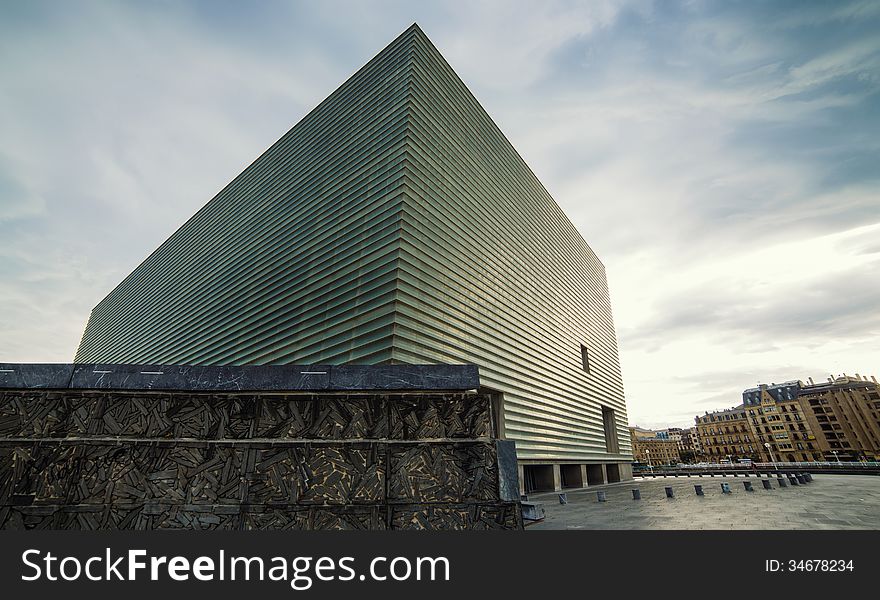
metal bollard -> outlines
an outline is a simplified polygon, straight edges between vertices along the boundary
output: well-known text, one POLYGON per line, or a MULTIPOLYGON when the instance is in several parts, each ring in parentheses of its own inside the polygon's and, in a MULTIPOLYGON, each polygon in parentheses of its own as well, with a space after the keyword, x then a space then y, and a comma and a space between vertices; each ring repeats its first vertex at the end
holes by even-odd
POLYGON ((749 481, 744 481, 743 483, 745 491, 750 492, 754 491, 752 485, 753 484, 749 481))
POLYGON ((780 475, 778 478, 778 486, 781 488, 787 487, 788 483, 786 479, 780 475))
POLYGON ((673 488, 668 486, 665 489, 666 497, 669 498, 674 498, 674 495, 673 488))
POLYGON ((632 494, 633 500, 640 500, 641 498, 640 489, 635 488, 633 489, 632 490, 632 494))
POLYGON ((560 493, 558 494, 559 504, 564 505, 568 503, 567 500, 567 494, 565 493, 560 493))
POLYGON ((730 492, 730 488, 729 483, 725 482, 722 482, 721 485, 722 493, 727 494, 731 493, 730 492))
POLYGON ((699 484, 695 484, 694 486, 695 490, 695 494, 698 496, 704 496, 703 487, 703 486, 699 484))
POLYGON ((762 479, 763 488, 766 490, 772 490, 772 486, 770 480, 768 479, 762 479))
POLYGON ((597 501, 600 502, 606 502, 606 492, 604 491, 597 491, 597 501))
POLYGON ((798 473, 795 475, 799 484, 806 484, 806 480, 803 474, 798 473))

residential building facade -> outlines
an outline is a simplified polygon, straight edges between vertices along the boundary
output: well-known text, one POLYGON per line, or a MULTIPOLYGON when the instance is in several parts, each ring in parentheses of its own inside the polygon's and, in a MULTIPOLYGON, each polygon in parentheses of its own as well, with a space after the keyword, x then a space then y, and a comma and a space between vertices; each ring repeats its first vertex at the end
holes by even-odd
POLYGON ((880 386, 873 377, 869 380, 858 375, 854 377, 845 375, 837 378, 831 378, 825 383, 815 384, 811 382, 801 388, 799 396, 801 407, 809 426, 817 438, 819 451, 813 455, 817 460, 838 461, 880 460, 880 386))
POLYGON ((699 458, 707 460, 750 458, 762 462, 792 462, 880 460, 880 387, 874 377, 844 375, 819 383, 794 380, 782 383, 761 384, 743 391, 741 406, 695 417, 699 458))
POLYGON ((800 397, 802 386, 801 381, 791 381, 781 384, 764 384, 743 391, 744 407, 747 413, 753 439, 757 442, 756 448, 761 462, 802 462, 818 460, 821 455, 819 443, 811 426, 805 415, 800 397))
POLYGON ((718 462, 722 460, 728 460, 732 462, 743 459, 757 460, 759 455, 745 408, 741 405, 733 408, 712 412, 707 412, 703 415, 695 417, 695 427, 702 453, 700 457, 709 462, 718 462))
POLYGON ((652 467, 678 464, 680 461, 679 444, 678 440, 669 439, 668 435, 657 435, 658 434, 668 434, 664 431, 653 432, 655 435, 651 436, 644 435, 646 430, 635 431, 638 428, 630 427, 634 461, 643 463, 652 467))

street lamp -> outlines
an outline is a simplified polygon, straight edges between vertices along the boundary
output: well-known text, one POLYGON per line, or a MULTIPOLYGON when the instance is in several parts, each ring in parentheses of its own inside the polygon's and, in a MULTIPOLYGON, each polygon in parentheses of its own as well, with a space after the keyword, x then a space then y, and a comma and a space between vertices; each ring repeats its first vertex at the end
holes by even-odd
POLYGON ((771 459, 771 461, 774 465, 775 469, 778 470, 778 465, 777 465, 771 449, 771 446, 769 442, 765 442, 764 445, 767 449, 769 455, 771 459))
POLYGON ((838 451, 834 450, 832 450, 832 452, 834 455, 838 464, 842 463, 841 462, 838 455, 838 451))
POLYGON ((650 454, 650 450, 646 450, 646 454, 648 463, 649 469, 653 470, 653 467, 651 463, 650 454))

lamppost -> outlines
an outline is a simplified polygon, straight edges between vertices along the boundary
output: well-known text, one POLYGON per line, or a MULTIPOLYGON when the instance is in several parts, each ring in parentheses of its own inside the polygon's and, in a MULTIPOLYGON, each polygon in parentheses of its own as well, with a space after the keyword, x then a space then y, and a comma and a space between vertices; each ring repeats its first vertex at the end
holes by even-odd
POLYGON ((766 448, 771 459, 771 461, 774 465, 775 469, 778 470, 778 464, 776 464, 775 458, 774 458, 770 443, 765 441, 764 445, 766 448))
POLYGON ((651 470, 653 470, 653 467, 651 463, 650 454, 650 450, 646 450, 646 454, 649 468, 651 470))
POLYGON ((838 464, 842 463, 841 462, 838 455, 838 451, 834 450, 832 450, 832 452, 834 455, 838 464))

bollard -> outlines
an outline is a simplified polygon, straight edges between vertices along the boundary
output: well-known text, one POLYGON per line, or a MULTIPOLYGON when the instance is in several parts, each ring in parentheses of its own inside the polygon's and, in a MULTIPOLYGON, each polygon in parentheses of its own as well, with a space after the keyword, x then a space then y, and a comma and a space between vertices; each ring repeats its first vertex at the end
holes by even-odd
POLYGON ((743 483, 745 491, 750 492, 754 491, 752 485, 753 484, 749 481, 744 481, 743 483))
POLYGON ((788 484, 786 479, 780 475, 778 478, 778 486, 781 488, 787 487, 788 484))
POLYGON ((795 486, 799 485, 797 478, 793 475, 792 474, 788 474, 788 479, 791 486, 795 486))
POLYGON ((795 475, 799 484, 806 484, 806 480, 803 474, 798 473, 795 475))
POLYGON ((669 498, 674 498, 674 495, 673 488, 668 486, 666 488, 665 486, 666 497, 669 498))
POLYGON ((605 502, 606 500, 606 492, 604 491, 597 491, 597 501, 600 502, 605 502))
POLYGON ((695 490, 695 494, 698 496, 704 496, 703 487, 703 486, 699 484, 695 484, 694 486, 695 490))
POLYGON ((560 493, 558 494, 559 504, 564 505, 568 503, 567 500, 567 494, 565 493, 560 493))
POLYGON ((730 493, 730 488, 729 483, 723 482, 722 481, 721 486, 722 491, 725 495, 730 493))
POLYGON ((812 475, 809 473, 804 473, 804 477, 807 482, 812 482, 813 480, 812 475))
POLYGON ((770 480, 768 479, 762 479, 763 488, 766 490, 772 490, 772 486, 770 480))
POLYGON ((632 494, 633 500, 640 500, 641 498, 640 490, 638 488, 634 488, 633 490, 632 488, 632 494))

